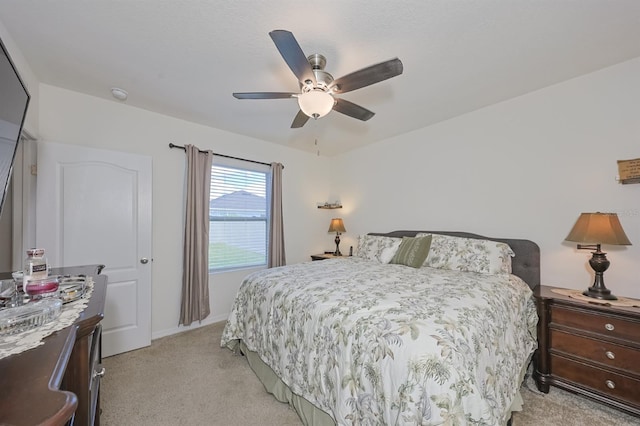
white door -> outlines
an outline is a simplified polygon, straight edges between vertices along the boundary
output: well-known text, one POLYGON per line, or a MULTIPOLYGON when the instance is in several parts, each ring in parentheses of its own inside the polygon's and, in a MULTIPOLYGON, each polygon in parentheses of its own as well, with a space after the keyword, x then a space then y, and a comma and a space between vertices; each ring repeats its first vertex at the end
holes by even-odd
POLYGON ((108 356, 151 345, 151 312, 152 164, 151 157, 79 146, 40 142, 38 148, 36 218, 36 245, 43 249, 52 267, 92 264, 106 264, 103 274, 108 276, 105 316, 103 322, 103 356, 108 356))

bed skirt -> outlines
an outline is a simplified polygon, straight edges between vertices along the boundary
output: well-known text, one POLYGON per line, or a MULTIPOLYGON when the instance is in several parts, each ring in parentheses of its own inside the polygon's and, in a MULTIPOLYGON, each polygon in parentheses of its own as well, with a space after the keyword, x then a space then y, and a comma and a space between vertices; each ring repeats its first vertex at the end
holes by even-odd
POLYGON ((293 393, 290 389, 274 372, 270 367, 261 360, 257 353, 248 350, 243 341, 239 341, 239 347, 240 351, 246 358, 251 368, 263 384, 267 392, 273 395, 280 402, 287 403, 295 409, 305 426, 335 426, 336 424, 330 415, 316 407, 304 398, 293 393))
MULTIPOLYGON (((294 408, 305 426, 336 426, 336 423, 330 415, 316 407, 304 398, 293 393, 290 389, 274 372, 269 366, 262 361, 258 354, 247 349, 243 341, 238 341, 233 351, 238 351, 246 357, 249 365, 264 386, 266 391, 271 394, 280 402, 287 403, 294 408)), ((515 412, 522 411, 523 400, 519 389, 511 406, 511 413, 515 412)), ((523 381, 529 363, 526 363, 521 375, 521 382, 523 381)), ((511 425, 511 418, 507 424, 511 425)))

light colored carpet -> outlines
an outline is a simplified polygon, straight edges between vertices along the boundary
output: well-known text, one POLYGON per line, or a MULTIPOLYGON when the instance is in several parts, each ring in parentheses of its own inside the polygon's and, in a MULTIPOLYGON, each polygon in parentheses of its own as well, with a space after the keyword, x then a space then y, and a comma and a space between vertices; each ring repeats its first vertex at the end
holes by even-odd
MULTIPOLYGON (((237 356, 227 349, 221 348, 219 344, 224 321, 153 341, 150 347, 103 359, 106 372, 101 384, 101 424, 105 426, 185 425, 242 426, 247 425, 300 426, 301 422, 295 411, 266 392, 242 356, 237 356)), ((528 380, 523 387, 524 411, 514 415, 514 426, 544 425, 549 426, 581 426, 640 425, 640 420, 555 388, 548 394, 538 393, 532 381, 528 380)))

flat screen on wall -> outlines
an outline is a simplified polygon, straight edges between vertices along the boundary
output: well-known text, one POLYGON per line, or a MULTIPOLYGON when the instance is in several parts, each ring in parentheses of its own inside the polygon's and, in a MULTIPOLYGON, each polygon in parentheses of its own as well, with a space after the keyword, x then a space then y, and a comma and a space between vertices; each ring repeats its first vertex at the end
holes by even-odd
POLYGON ((2 191, 0 201, 0 216, 2 213, 6 198, 16 153, 29 102, 30 96, 19 75, 5 47, 4 43, 0 40, 1 53, 0 58, 0 191, 2 191))

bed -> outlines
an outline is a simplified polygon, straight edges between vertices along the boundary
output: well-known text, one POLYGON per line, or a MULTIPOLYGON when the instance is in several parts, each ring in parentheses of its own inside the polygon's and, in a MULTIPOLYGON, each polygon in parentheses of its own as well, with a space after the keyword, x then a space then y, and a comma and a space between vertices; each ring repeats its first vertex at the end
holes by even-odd
POLYGON ((519 409, 519 389, 536 346, 537 316, 531 290, 540 282, 539 247, 529 240, 491 238, 463 232, 424 231, 394 231, 360 236, 356 256, 291 265, 254 272, 245 278, 237 295, 221 339, 222 346, 246 355, 249 364, 269 392, 279 400, 293 405, 305 425, 405 425, 468 424, 499 425, 508 424, 512 411, 519 409))

